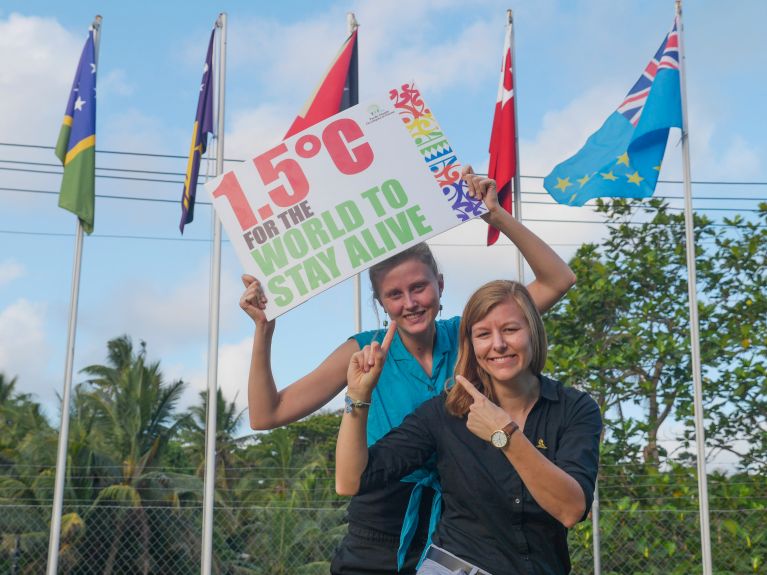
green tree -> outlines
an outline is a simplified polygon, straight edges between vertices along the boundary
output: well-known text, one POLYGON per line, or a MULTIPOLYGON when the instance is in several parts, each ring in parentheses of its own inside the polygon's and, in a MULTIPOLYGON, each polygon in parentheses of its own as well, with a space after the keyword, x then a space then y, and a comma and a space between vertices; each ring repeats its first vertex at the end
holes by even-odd
POLYGON ((728 233, 717 236, 710 262, 717 276, 716 304, 721 311, 716 339, 723 365, 719 368, 715 382, 720 402, 706 415, 710 421, 707 445, 734 454, 745 468, 763 472, 767 471, 767 427, 764 422, 767 411, 767 203, 761 203, 756 219, 746 221, 741 215, 723 221, 728 225, 728 233))
POLYGON ((194 563, 196 553, 186 515, 179 512, 184 502, 199 499, 200 486, 198 479, 152 469, 160 460, 169 440, 179 431, 180 423, 174 411, 185 384, 180 380, 168 384, 164 382, 159 362, 147 362, 144 341, 137 352, 127 335, 108 341, 108 359, 106 365, 92 365, 81 370, 91 377, 77 391, 92 425, 93 451, 108 456, 119 471, 114 482, 100 489, 93 504, 85 518, 89 527, 81 552, 85 559, 77 572, 110 574, 116 572, 149 573, 159 565, 170 562, 169 553, 178 555, 174 561, 194 563), (184 534, 188 534, 188 545, 183 545, 184 534))
MULTIPOLYGON (((251 440, 252 434, 236 437, 241 428, 245 409, 239 411, 234 401, 229 402, 224 398, 222 390, 218 388, 216 396, 217 405, 215 454, 216 458, 216 484, 223 494, 231 493, 232 483, 238 475, 238 467, 242 462, 242 445, 251 440)), ((206 446, 206 428, 208 391, 199 392, 200 403, 189 408, 187 416, 183 421, 180 437, 184 444, 190 462, 195 465, 197 474, 202 477, 204 473, 206 446)))
POLYGON ((282 428, 258 435, 256 442, 248 446, 245 455, 251 466, 234 488, 238 493, 237 523, 240 527, 230 541, 234 563, 255 573, 273 575, 301 573, 327 573, 331 552, 346 530, 343 521, 345 501, 335 495, 333 460, 327 453, 333 451, 340 418, 336 415, 320 414, 282 428), (256 556, 255 550, 264 550, 256 556))
MULTIPOLYGON (((662 425, 673 420, 689 423, 692 417, 692 392, 686 257, 683 213, 672 213, 663 201, 655 199, 644 202, 620 200, 598 203, 597 211, 606 215, 610 234, 600 245, 582 245, 570 263, 579 280, 565 301, 545 317, 550 343, 549 370, 566 382, 587 389, 601 405, 606 423, 605 460, 640 461, 656 466, 667 455, 658 442, 658 433, 662 425)), ((764 264, 760 281, 746 271, 734 272, 734 262, 723 260, 724 247, 732 248, 724 231, 705 218, 695 216, 695 232, 700 338, 708 437, 722 437, 723 428, 719 419, 734 407, 731 385, 723 385, 735 370, 736 351, 732 343, 739 321, 733 310, 745 313, 749 323, 758 320, 745 302, 735 306, 734 301, 746 301, 738 293, 751 293, 752 302, 764 297, 764 264)), ((737 242, 755 246, 754 227, 737 242)), ((759 266, 758 260, 748 263, 748 270, 759 266)), ((764 406, 764 392, 757 403, 764 406)))
MULTIPOLYGON (((45 568, 50 512, 50 503, 53 491, 53 464, 55 460, 56 436, 40 407, 29 394, 16 392, 17 378, 8 379, 0 372, 0 506, 9 506, 9 511, 0 512, 0 557, 7 551, 9 569, 13 572, 34 572, 45 568)), ((62 533, 59 559, 64 567, 72 562, 71 544, 80 535, 81 519, 75 514, 68 514, 62 518, 62 533)))

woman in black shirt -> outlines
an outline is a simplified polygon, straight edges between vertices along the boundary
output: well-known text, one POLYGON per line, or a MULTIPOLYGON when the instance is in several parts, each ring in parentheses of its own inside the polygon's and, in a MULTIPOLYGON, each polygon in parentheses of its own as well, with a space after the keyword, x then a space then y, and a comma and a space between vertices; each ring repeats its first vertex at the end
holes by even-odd
POLYGON ((547 343, 542 321, 526 289, 519 283, 499 280, 485 284, 467 302, 459 332, 459 353, 455 371, 456 384, 444 395, 428 401, 368 450, 366 443, 366 409, 388 350, 392 330, 380 346, 375 342, 352 356, 347 377, 350 410, 343 417, 336 452, 336 490, 343 495, 362 493, 400 479, 435 455, 442 484, 444 509, 432 544, 418 573, 423 575, 454 572, 502 574, 506 573, 563 574, 570 572, 566 530, 585 518, 592 502, 597 469, 601 419, 597 405, 588 395, 541 375, 546 358, 547 343))

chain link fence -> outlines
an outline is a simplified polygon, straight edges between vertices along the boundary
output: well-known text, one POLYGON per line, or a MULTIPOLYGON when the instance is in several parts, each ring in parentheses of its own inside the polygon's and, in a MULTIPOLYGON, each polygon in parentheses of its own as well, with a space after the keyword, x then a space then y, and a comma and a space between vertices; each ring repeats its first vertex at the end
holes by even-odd
MULTIPOLYGON (((200 568, 202 508, 198 500, 193 503, 179 501, 158 505, 143 505, 132 502, 65 507, 62 530, 59 573, 81 575, 198 574, 200 568)), ((329 573, 329 562, 346 529, 344 502, 324 507, 299 506, 288 496, 272 504, 257 506, 216 504, 214 523, 214 571, 221 575, 312 575, 329 573)), ((701 573, 698 509, 686 497, 683 509, 670 509, 667 502, 628 497, 604 499, 600 507, 601 575, 690 574, 701 573)), ((747 507, 711 510, 711 529, 714 571, 718 575, 767 573, 767 507, 759 503, 747 507)), ((44 574, 46 568, 51 507, 43 505, 0 504, 0 575, 44 574)), ((594 543, 592 521, 584 521, 570 532, 570 546, 574 575, 594 574, 594 543)), ((611 491, 601 484, 602 492, 611 491)))

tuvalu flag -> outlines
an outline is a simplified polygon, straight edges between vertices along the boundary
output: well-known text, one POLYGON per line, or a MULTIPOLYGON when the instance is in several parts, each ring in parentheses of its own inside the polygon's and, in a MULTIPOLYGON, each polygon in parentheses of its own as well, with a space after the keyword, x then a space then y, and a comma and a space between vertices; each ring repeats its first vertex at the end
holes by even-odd
POLYGON ((197 182, 201 160, 207 149, 208 134, 213 134, 213 92, 211 79, 212 75, 212 61, 215 32, 215 26, 211 33, 201 82, 197 108, 194 124, 182 196, 182 214, 179 229, 183 235, 185 225, 193 221, 197 182))
POLYGON ((80 58, 55 150, 56 155, 62 163, 64 168, 59 199, 59 206, 77 215, 86 233, 92 233, 94 226, 95 198, 95 132, 96 110, 96 67, 94 29, 91 28, 80 58))
POLYGON ((343 44, 340 50, 334 59, 328 71, 286 133, 285 139, 297 133, 358 103, 358 80, 357 29, 356 27, 343 44))
MULTIPOLYGON (((511 23, 507 23, 503 57, 497 100, 495 108, 489 148, 490 158, 488 170, 489 177, 496 180, 499 204, 507 211, 512 212, 512 180, 516 172, 516 167, 514 100, 511 42, 511 23)), ((489 224, 488 229, 487 245, 493 245, 499 237, 499 230, 489 224)))
POLYGON ((679 40, 676 20, 673 27, 650 62, 618 108, 588 140, 576 155, 556 166, 544 180, 544 187, 558 203, 580 206, 590 199, 597 197, 616 197, 639 198, 652 196, 657 182, 670 127, 682 127, 679 67, 679 40))

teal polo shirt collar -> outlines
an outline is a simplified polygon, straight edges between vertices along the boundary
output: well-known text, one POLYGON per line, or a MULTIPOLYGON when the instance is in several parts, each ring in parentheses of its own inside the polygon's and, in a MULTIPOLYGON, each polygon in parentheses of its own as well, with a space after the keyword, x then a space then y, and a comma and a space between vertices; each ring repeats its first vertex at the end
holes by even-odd
MULTIPOLYGON (((389 359, 397 362, 399 368, 418 381, 424 384, 432 391, 441 391, 446 379, 452 376, 452 373, 443 373, 449 354, 453 351, 447 327, 443 322, 435 322, 435 340, 432 352, 432 375, 428 376, 421 365, 406 348, 398 332, 396 332, 389 350, 389 359)), ((451 371, 453 366, 447 366, 451 371)))

